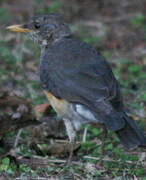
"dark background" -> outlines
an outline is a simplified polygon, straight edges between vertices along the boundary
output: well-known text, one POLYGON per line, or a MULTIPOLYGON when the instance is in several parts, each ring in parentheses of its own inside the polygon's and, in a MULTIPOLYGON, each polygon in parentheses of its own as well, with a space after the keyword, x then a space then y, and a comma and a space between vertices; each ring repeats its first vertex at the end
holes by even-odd
MULTIPOLYGON (((141 126, 146 129, 145 121, 146 113, 146 41, 146 0, 123 0, 119 1, 115 0, 63 0, 58 1, 56 0, 0 0, 0 25, 1 29, 0 34, 0 81, 1 85, 0 89, 6 89, 18 95, 18 96, 30 99, 33 106, 43 103, 47 103, 47 101, 43 94, 39 83, 38 70, 39 59, 40 51, 38 45, 34 45, 25 35, 12 33, 8 32, 5 27, 12 24, 20 24, 26 22, 29 18, 35 14, 44 14, 57 12, 63 14, 66 20, 76 35, 84 41, 89 43, 96 47, 108 61, 111 65, 114 73, 121 85, 122 90, 125 103, 127 107, 127 111, 135 120, 139 120, 141 126)), ((141 160, 139 157, 144 156, 143 161, 146 163, 145 159, 146 153, 137 151, 135 157, 126 154, 118 146, 114 147, 111 142, 112 140, 108 139, 107 146, 104 150, 103 155, 112 154, 112 157, 116 162, 118 158, 121 163, 124 158, 124 166, 120 164, 114 165, 104 163, 98 166, 98 172, 93 167, 93 173, 78 172, 74 168, 72 174, 78 173, 85 179, 89 179, 87 175, 88 173, 90 178, 96 177, 109 178, 123 177, 126 178, 142 177, 146 176, 145 172, 146 170, 142 163, 140 167, 135 163, 141 160), (118 151, 114 154, 110 153, 116 149, 118 151), (129 158, 132 163, 128 164, 129 158), (115 169, 117 165, 120 169, 115 169)), ((1 166, 3 166, 3 161, 0 161, 0 172, 8 174, 10 170, 13 177, 20 176, 24 173, 33 175, 31 167, 25 165, 21 170, 11 168, 11 162, 4 170, 1 166)), ((97 143, 93 145, 88 143, 78 152, 77 156, 84 155, 97 156, 100 150, 97 147, 97 143), (89 147, 92 151, 86 151, 84 150, 89 147)), ((100 136, 100 131, 91 127, 89 133, 93 142, 95 142, 95 137, 98 133, 100 136)), ((86 160, 83 170, 89 162, 91 166, 99 163, 86 160)), ((45 174, 53 176, 56 171, 55 166, 51 173, 48 170, 45 174)), ((45 177, 44 173, 33 170, 39 177, 45 177)), ((26 152, 30 151, 29 144, 26 148, 26 152)), ((28 141, 28 139, 24 137, 24 141, 28 141)), ((31 133, 31 129, 29 129, 29 136, 31 133)))

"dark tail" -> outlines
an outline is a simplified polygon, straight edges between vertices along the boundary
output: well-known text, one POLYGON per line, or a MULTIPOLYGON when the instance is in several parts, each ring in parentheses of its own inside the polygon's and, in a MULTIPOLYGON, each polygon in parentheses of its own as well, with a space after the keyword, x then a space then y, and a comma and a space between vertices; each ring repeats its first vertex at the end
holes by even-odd
POLYGON ((128 149, 135 149, 137 147, 143 147, 145 146, 146 148, 146 137, 145 137, 143 132, 138 126, 134 120, 133 120, 124 113, 125 125, 123 129, 116 131, 117 134, 122 144, 128 149))

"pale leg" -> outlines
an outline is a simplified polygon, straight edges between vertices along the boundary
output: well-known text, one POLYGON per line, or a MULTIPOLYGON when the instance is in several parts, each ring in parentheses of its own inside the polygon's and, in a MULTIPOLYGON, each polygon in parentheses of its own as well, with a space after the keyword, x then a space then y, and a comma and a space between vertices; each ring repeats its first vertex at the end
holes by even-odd
POLYGON ((64 121, 67 132, 70 142, 71 146, 68 160, 67 164, 70 165, 70 164, 72 160, 73 153, 74 143, 76 135, 76 131, 75 131, 73 126, 70 120, 68 119, 63 119, 64 121))

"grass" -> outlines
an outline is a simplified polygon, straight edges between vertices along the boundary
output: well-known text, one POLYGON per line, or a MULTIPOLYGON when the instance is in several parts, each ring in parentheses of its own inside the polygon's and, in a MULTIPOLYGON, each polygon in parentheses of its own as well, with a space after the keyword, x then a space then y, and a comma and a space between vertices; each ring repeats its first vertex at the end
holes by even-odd
MULTIPOLYGON (((134 176, 139 177, 145 177, 145 168, 139 160, 139 158, 137 155, 129 154, 125 153, 125 152, 121 146, 118 147, 119 141, 111 131, 108 136, 109 138, 104 138, 104 145, 96 143, 95 139, 97 138, 102 141, 103 132, 96 128, 89 127, 88 139, 86 143, 83 143, 76 155, 78 165, 74 166, 67 167, 62 164, 58 165, 51 164, 44 168, 39 167, 35 169, 29 165, 25 164, 20 164, 17 166, 10 157, 5 157, 0 160, 0 172, 2 173, 6 172, 9 176, 15 176, 19 172, 20 176, 42 177, 40 176, 47 177, 51 177, 59 176, 63 178, 69 178, 69 176, 76 177, 77 173, 84 178, 93 178, 97 177, 102 178, 107 175, 110 177, 115 178, 119 177, 124 177, 129 180, 134 176), (96 137, 95 134, 99 134, 96 137)), ((19 155, 27 157, 34 157, 34 152, 26 145, 22 144, 18 146, 19 150, 19 155)), ((28 139, 28 136, 22 137, 28 139)), ((53 158, 48 156, 48 159, 53 158)))
POLYGON ((145 26, 146 20, 146 16, 144 14, 140 13, 141 14, 137 14, 134 18, 132 18, 131 22, 133 25, 134 26, 138 28, 142 28, 146 29, 146 24, 145 26))
MULTIPOLYGON (((0 173, 9 177, 20 177, 20 179, 27 177, 37 178, 38 177, 59 177, 60 180, 81 178, 86 179, 102 179, 106 178, 117 180, 130 180, 135 178, 139 178, 142 180, 146 180, 146 175, 145 160, 141 160, 143 150, 138 150, 134 153, 125 151, 121 145, 118 139, 113 132, 109 132, 107 138, 106 136, 101 128, 88 126, 87 141, 76 151, 74 160, 78 164, 67 167, 62 163, 50 163, 45 167, 33 167, 26 163, 16 163, 14 159, 10 156, 6 156, 0 159, 0 173)), ((2 86, 7 85, 12 86, 12 89, 18 92, 23 96, 32 100, 32 104, 35 105, 47 102, 42 92, 41 86, 37 78, 33 78, 36 74, 39 61, 39 48, 23 37, 6 32, 1 32, 0 36, 0 50, 1 52, 0 57, 1 61, 0 72, 2 86)), ((119 58, 113 65, 113 70, 117 78, 120 82, 126 103, 135 118, 139 118, 144 122, 140 122, 141 126, 145 127, 145 111, 146 95, 144 89, 146 88, 145 79, 146 78, 145 71, 145 64, 132 61, 132 59, 123 59, 119 58)), ((45 157, 49 159, 61 159, 66 160, 68 156, 60 157, 51 156, 42 150, 41 155, 31 147, 29 143, 31 141, 33 129, 29 128, 23 130, 21 135, 22 143, 18 145, 16 153, 19 157, 27 157, 28 159, 35 156, 45 157)), ((132 19, 130 22, 135 28, 145 28, 145 16, 141 14, 132 19)), ((37 13, 59 12, 61 4, 56 1, 54 1, 51 6, 37 10, 37 13)), ((84 41, 96 45, 98 41, 99 45, 103 40, 102 38, 93 37, 82 32, 80 32, 80 36, 84 41)), ((1 8, 0 12, 1 18, 0 23, 6 22, 9 23, 11 15, 7 9, 1 8)), ((113 54, 112 50, 105 49, 101 51, 107 59, 113 59, 113 54)), ((39 137, 37 140, 39 144, 46 146, 49 144, 49 137, 44 136, 43 142, 39 142, 39 137)), ((7 138, 16 137, 16 132, 11 134, 7 134, 7 138)), ((77 140, 81 142, 82 136, 82 130, 78 135, 77 140)), ((6 150, 2 147, 0 147, 0 154, 4 153, 6 150)), ((40 4, 40 0, 34 2, 36 3, 40 4)))

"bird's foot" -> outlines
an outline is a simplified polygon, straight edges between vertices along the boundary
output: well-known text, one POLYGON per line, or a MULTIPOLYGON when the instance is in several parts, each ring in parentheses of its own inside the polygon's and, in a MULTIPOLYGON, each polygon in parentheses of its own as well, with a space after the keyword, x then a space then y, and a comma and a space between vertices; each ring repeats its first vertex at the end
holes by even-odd
POLYGON ((66 163, 66 166, 70 166, 72 163, 73 154, 74 148, 74 143, 72 142, 70 143, 69 152, 69 156, 66 163))

